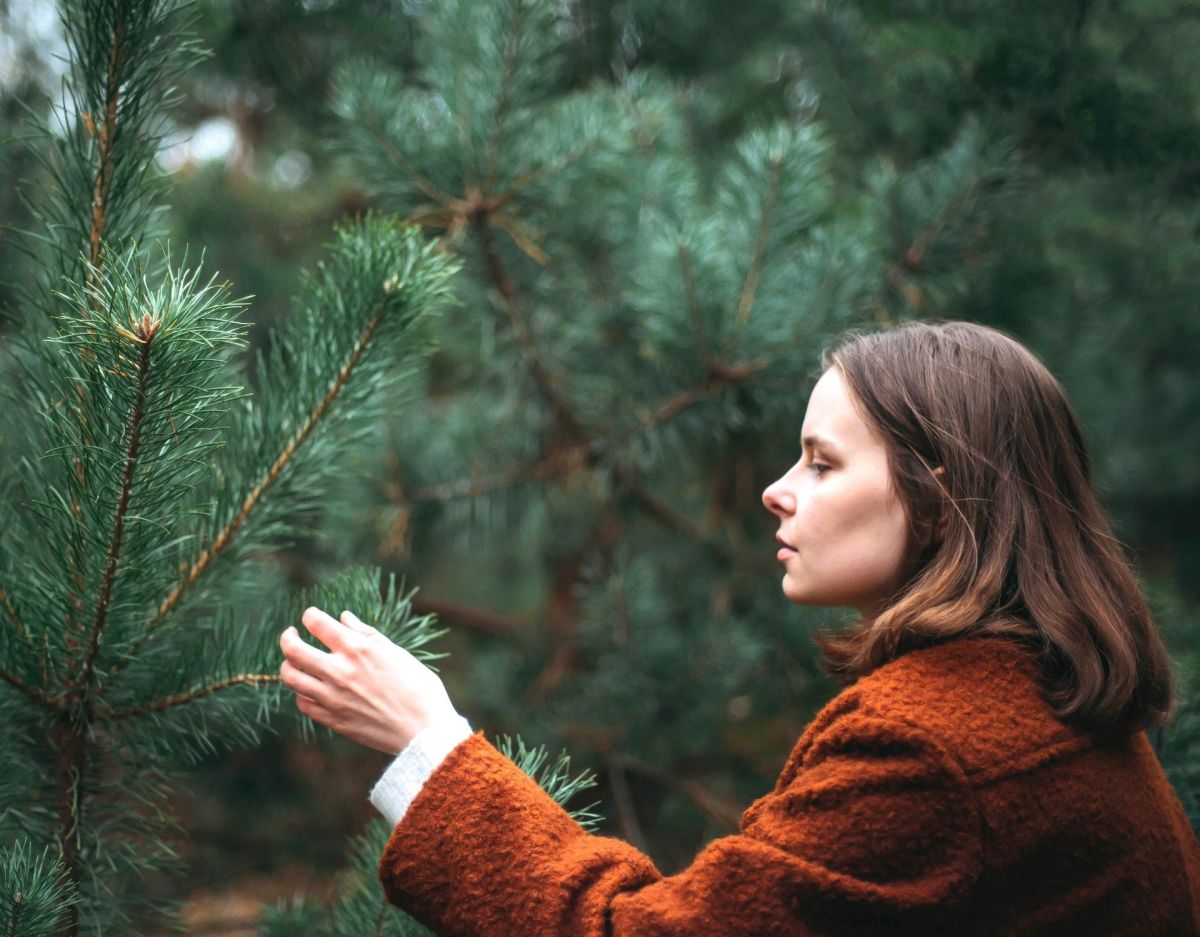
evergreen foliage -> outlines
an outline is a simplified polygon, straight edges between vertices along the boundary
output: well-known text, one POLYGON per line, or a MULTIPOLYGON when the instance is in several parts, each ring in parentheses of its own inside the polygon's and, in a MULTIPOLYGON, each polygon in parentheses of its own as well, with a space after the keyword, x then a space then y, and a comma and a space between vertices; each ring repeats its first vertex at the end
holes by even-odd
POLYGON ((339 228, 327 262, 305 279, 303 296, 252 371, 258 392, 250 395, 234 353, 244 344, 245 327, 227 287, 142 246, 165 183, 151 164, 170 81, 196 52, 177 7, 152 0, 83 0, 62 7, 73 64, 59 112, 61 133, 44 135, 46 164, 55 183, 29 202, 38 226, 26 242, 47 273, 27 294, 6 364, 3 438, 18 456, 3 467, 0 536, 0 715, 7 739, 0 751, 0 841, 6 844, 1 901, 30 928, 44 921, 58 933, 135 933, 144 921, 169 911, 139 884, 152 869, 179 870, 166 798, 173 778, 185 764, 218 745, 254 743, 281 699, 276 641, 282 621, 296 620, 307 605, 355 606, 386 634, 429 658, 422 646, 437 635, 432 616, 417 616, 392 579, 381 596, 378 570, 358 568, 291 600, 253 603, 265 573, 257 553, 295 533, 323 496, 354 469, 337 456, 379 422, 385 392, 404 376, 407 356, 428 351, 416 328, 444 299, 455 263, 413 228, 376 215, 339 228), (55 849, 57 860, 33 859, 28 842, 55 849))
POLYGON ((0 929, 4 934, 18 937, 51 937, 58 933, 64 910, 74 904, 76 897, 69 882, 65 881, 61 861, 46 847, 36 855, 28 840, 18 840, 10 845, 0 849, 0 929))
MULTIPOLYGON (((1026 341, 1063 380, 1088 430, 1098 486, 1122 536, 1140 550, 1150 602, 1176 656, 1182 705, 1177 722, 1151 738, 1194 824, 1200 831, 1200 638, 1194 595, 1196 496, 1193 447, 1197 415, 1197 115, 1200 27, 1186 0, 1127 4, 962 3, 951 8, 906 0, 686 5, 669 0, 402 4, 389 22, 357 5, 202 7, 223 43, 208 86, 244 81, 242 132, 302 113, 278 138, 254 138, 264 159, 284 136, 314 156, 314 178, 285 199, 237 173, 201 172, 186 181, 184 225, 236 268, 277 281, 308 230, 326 230, 324 214, 370 200, 440 233, 464 266, 457 306, 404 341, 437 349, 374 397, 376 422, 331 408, 354 447, 327 450, 377 484, 337 487, 327 474, 332 456, 279 479, 215 565, 232 579, 266 546, 319 524, 316 506, 339 500, 318 540, 363 575, 304 601, 380 613, 375 565, 423 583, 406 614, 456 624, 447 674, 454 701, 475 722, 521 730, 594 766, 616 832, 651 852, 665 871, 689 861, 703 840, 733 829, 743 806, 764 791, 811 713, 831 694, 809 651, 808 631, 821 617, 782 601, 760 490, 790 462, 818 346, 841 325, 930 315, 998 324, 1026 341), (347 46, 388 56, 340 68, 331 99, 341 125, 324 154, 307 147, 321 118, 324 72, 347 46)), ((91 228, 41 206, 47 274, 29 290, 22 368, 40 368, 31 338, 104 285, 86 281, 91 228)), ((251 415, 225 421, 212 475, 198 472, 196 493, 222 509, 183 528, 218 536, 288 437, 272 416, 250 431, 251 415)), ((285 620, 260 597, 285 588, 281 574, 258 562, 256 589, 209 591, 201 574, 188 621, 232 651, 212 673, 236 676, 257 653, 244 622, 285 620)), ((375 825, 351 847, 361 909, 340 916, 302 898, 263 916, 268 933, 412 933, 402 914, 379 920, 373 869, 386 831, 375 825)), ((241 718, 225 709, 237 686, 150 714, 157 732, 194 758, 219 741, 248 741, 274 696, 245 694, 241 718)), ((135 654, 160 653, 154 665, 117 674, 128 705, 207 685, 154 638, 135 654)), ((73 206, 88 207, 90 175, 56 168, 82 148, 96 167, 102 137, 68 118, 45 171, 76 186, 73 206)), ((254 371, 290 421, 287 355, 268 365, 278 341, 305 353, 309 340, 288 316, 254 371)), ((119 261, 161 291, 176 277, 236 308, 226 292, 141 247, 119 261)), ((18 420, 42 386, 32 377, 0 417, 5 449, 39 454, 49 438, 18 420)), ((0 556, 53 554, 51 545, 9 537, 18 474, 0 473, 0 556)), ((105 221, 126 240, 152 227, 157 196, 144 199, 140 224, 105 221)), ((233 365, 213 381, 240 411, 233 365)), ((37 747, 37 727, 8 721, 20 746, 37 747)), ((154 178, 128 170, 130 197, 153 191, 154 178)), ((10 639, 25 672, 37 674, 38 654, 10 639)), ((19 789, 0 762, 0 804, 19 789)), ((105 114, 103 93, 67 113, 105 114)), ((21 695, 0 681, 0 708, 21 695)), ((293 370, 310 385, 332 372, 293 370)), ((17 835, 6 814, 0 845, 17 835)))
MULTIPOLYGON (((784 607, 762 488, 798 456, 799 423, 821 344, 845 327, 945 309, 970 291, 983 234, 1005 187, 1019 178, 1008 143, 974 121, 912 166, 877 162, 861 180, 841 170, 836 142, 812 114, 788 113, 752 121, 728 145, 705 149, 696 117, 714 109, 712 96, 647 69, 620 73, 614 81, 564 86, 552 69, 567 58, 572 26, 558 5, 531 0, 432 4, 421 11, 410 76, 367 61, 350 64, 335 78, 333 103, 344 124, 334 143, 377 204, 439 231, 465 265, 459 306, 438 323, 442 336, 426 377, 427 404, 393 426, 386 486, 349 497, 347 529, 375 528, 374 544, 404 564, 410 538, 441 545, 449 569, 468 558, 479 603, 534 605, 534 624, 505 618, 463 656, 463 712, 516 727, 538 741, 589 751, 614 805, 614 829, 670 867, 688 861, 703 840, 736 829, 742 807, 760 793, 808 718, 831 692, 810 655, 792 652, 817 616, 784 607), (891 260, 904 251, 923 273, 913 285, 891 260), (536 597, 505 590, 513 578, 538 584, 536 597)), ((427 606, 465 621, 489 617, 461 603, 427 606)))

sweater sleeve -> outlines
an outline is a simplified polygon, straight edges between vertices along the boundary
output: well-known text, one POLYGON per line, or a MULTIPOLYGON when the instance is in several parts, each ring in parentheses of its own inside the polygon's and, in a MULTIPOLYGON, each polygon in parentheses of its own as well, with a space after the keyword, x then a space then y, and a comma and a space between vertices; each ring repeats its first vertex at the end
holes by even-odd
POLYGON ((969 784, 957 760, 921 729, 854 710, 803 739, 774 791, 755 802, 742 817, 739 834, 712 840, 686 870, 664 878, 648 858, 621 840, 586 833, 530 779, 477 733, 458 746, 435 770, 388 841, 377 870, 388 899, 444 937, 497 937, 514 934, 596 937, 785 935, 931 932, 968 892, 982 871, 982 822, 969 784))
POLYGON ((369 800, 393 827, 401 820, 409 805, 434 770, 455 747, 472 734, 469 723, 461 715, 430 726, 418 733, 394 759, 369 793, 369 800))

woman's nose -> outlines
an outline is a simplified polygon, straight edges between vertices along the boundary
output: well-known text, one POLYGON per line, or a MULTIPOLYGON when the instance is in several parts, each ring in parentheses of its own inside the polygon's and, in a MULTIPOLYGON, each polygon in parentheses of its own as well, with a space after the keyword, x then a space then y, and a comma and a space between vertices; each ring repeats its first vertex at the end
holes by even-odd
POLYGON ((795 512, 795 498, 785 490, 782 484, 783 478, 768 486, 763 492, 762 501, 767 510, 774 514, 781 516, 795 512))

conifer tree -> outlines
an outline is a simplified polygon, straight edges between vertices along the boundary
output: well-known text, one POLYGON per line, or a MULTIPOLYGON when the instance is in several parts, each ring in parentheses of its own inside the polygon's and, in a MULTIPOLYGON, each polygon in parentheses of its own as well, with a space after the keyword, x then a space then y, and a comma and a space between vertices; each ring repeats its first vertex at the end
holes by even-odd
POLYGON ((1010 169, 1006 148, 969 122, 943 151, 904 174, 880 165, 863 187, 839 176, 832 140, 808 112, 750 126, 727 150, 702 152, 693 133, 695 116, 713 105, 706 95, 647 71, 563 89, 571 25, 555 4, 535 0, 436 3, 424 8, 414 50, 418 71, 406 77, 372 61, 348 64, 336 81, 334 103, 343 125, 333 142, 378 204, 439 232, 464 265, 458 306, 439 321, 438 350, 428 363, 427 405, 394 422, 385 482, 341 511, 348 552, 427 567, 431 551, 409 555, 411 542, 440 544, 442 567, 463 571, 453 602, 419 597, 417 607, 487 634, 454 659, 465 670, 462 712, 591 757, 616 831, 672 866, 687 861, 703 840, 735 829, 742 807, 763 790, 805 722, 831 689, 800 644, 815 615, 787 608, 779 593, 772 526, 759 500, 763 487, 796 459, 803 408, 820 345, 845 326, 889 320, 904 310, 904 286, 890 274, 888 207, 898 204, 915 230, 941 222, 922 252, 931 296, 960 290, 977 236, 1010 169), (541 582, 535 597, 508 586, 541 582))
MULTIPOLYGON (((805 722, 834 689, 819 671, 806 639, 825 614, 792 608, 778 594, 772 523, 759 501, 763 487, 799 456, 796 441, 820 346, 842 328, 924 316, 977 318, 981 284, 1000 284, 1015 253, 993 242, 1000 232, 1014 238, 1014 204, 1029 210, 1032 175, 1010 124, 989 122, 984 109, 943 111, 926 102, 941 131, 905 157, 873 156, 797 97, 780 117, 754 122, 728 148, 702 149, 693 128, 718 104, 703 91, 639 70, 575 88, 560 80, 576 24, 555 4, 534 1, 443 2, 422 8, 412 74, 398 75, 375 61, 347 65, 334 92, 342 128, 333 141, 378 204, 445 234, 444 241, 462 258, 461 304, 438 324, 442 338, 428 363, 427 404, 395 423, 382 483, 373 490, 347 492, 346 552, 436 570, 433 550, 409 552, 412 544, 438 544, 442 582, 458 594, 415 601, 445 621, 474 627, 481 637, 457 656, 464 713, 566 747, 598 769, 601 797, 613 809, 608 829, 679 868, 701 843, 735 828, 742 807, 765 790, 805 722), (540 584, 534 596, 509 584, 540 584)), ((831 32, 886 63, 888 41, 923 45, 950 31, 868 33, 856 14, 835 14, 820 34, 824 7, 796 11, 815 31, 814 45, 831 32)), ((1184 708, 1177 738, 1195 738, 1195 708, 1184 708)), ((1186 701, 1196 694, 1182 669, 1180 687, 1186 701)), ((928 55, 896 67, 920 69, 928 55)))
POLYGON ((255 598, 273 578, 258 554, 310 523, 324 495, 353 468, 339 464, 339 451, 370 433, 414 356, 429 349, 419 327, 444 298, 455 263, 414 228, 378 216, 339 228, 327 261, 306 277, 292 317, 274 332, 249 371, 235 356, 247 329, 228 288, 151 242, 165 184, 153 165, 174 80, 200 52, 188 36, 187 11, 170 0, 67 0, 60 11, 72 66, 56 114, 60 126, 30 140, 48 182, 27 193, 36 226, 23 241, 43 275, 24 287, 3 363, 5 403, 0 431, 6 455, 0 486, 0 800, 0 925, 7 933, 126 934, 172 910, 143 897, 145 875, 155 869, 179 870, 167 801, 173 778, 189 760, 220 745, 252 743, 279 702, 277 633, 309 605, 357 608, 390 637, 428 659, 434 619, 412 613, 411 594, 369 568, 351 569, 303 595, 255 598))

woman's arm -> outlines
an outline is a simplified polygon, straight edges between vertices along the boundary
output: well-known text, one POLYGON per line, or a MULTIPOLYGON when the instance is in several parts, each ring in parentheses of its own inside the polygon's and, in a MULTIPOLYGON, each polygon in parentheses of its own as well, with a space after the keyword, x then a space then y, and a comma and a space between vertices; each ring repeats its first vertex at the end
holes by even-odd
POLYGON ((971 790, 956 761, 920 729, 853 710, 824 728, 812 741, 792 782, 757 801, 743 816, 740 834, 714 840, 681 873, 664 878, 646 856, 620 840, 587 834, 531 780, 477 733, 458 745, 430 777, 391 836, 378 869, 388 898, 444 937, 507 937, 514 934, 562 937, 612 937, 849 934, 943 933, 982 869, 981 825, 971 790))
MULTIPOLYGON (((982 823, 969 782, 957 761, 927 731, 862 710, 848 696, 807 732, 776 788, 745 811, 739 834, 712 841, 682 873, 664 878, 647 857, 620 840, 588 834, 530 778, 477 733, 458 743, 433 770, 397 824, 380 861, 379 874, 388 898, 443 936, 607 937, 783 935, 952 932, 947 923, 982 871, 982 823)), ((400 752, 426 728, 459 718, 435 673, 347 612, 341 623, 317 609, 308 609, 302 621, 330 650, 327 654, 284 632, 282 678, 297 694, 300 709, 329 728, 381 751, 400 752)))

